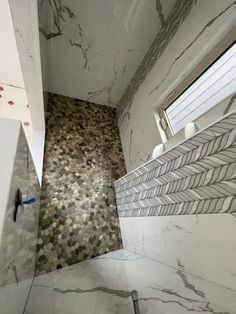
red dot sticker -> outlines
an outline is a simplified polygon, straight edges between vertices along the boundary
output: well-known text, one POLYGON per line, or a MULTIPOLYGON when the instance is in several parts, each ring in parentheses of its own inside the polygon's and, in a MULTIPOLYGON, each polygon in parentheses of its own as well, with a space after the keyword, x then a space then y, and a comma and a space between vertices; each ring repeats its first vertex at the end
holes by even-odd
POLYGON ((29 122, 24 122, 23 125, 25 126, 29 126, 29 122))
POLYGON ((0 95, 0 98, 2 98, 2 95, 0 95))
POLYGON ((0 91, 3 91, 4 89, 4 88, 0 86, 0 91))
POLYGON ((8 101, 9 106, 10 105, 14 105, 14 102, 12 101, 8 101))

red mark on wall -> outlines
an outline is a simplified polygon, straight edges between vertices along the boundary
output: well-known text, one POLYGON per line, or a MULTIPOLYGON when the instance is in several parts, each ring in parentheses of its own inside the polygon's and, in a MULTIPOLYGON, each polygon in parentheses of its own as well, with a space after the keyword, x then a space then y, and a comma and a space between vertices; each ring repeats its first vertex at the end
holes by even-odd
POLYGON ((4 88, 0 86, 0 91, 3 91, 4 89, 4 88))
POLYGON ((28 123, 27 121, 22 124, 27 127, 28 125, 29 127, 29 121, 28 123))
POLYGON ((12 101, 8 101, 9 106, 10 105, 14 105, 14 102, 12 101))

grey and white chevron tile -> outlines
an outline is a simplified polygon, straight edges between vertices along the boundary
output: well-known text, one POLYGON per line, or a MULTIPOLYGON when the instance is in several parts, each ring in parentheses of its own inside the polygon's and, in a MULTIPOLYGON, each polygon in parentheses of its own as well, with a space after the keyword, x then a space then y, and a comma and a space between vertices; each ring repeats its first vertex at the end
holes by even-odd
POLYGON ((155 168, 159 165, 163 165, 163 163, 176 159, 176 157, 180 156, 187 152, 199 147, 201 145, 207 143, 211 140, 221 135, 230 131, 231 130, 235 129, 235 125, 236 113, 228 116, 224 120, 217 123, 199 133, 192 138, 171 150, 167 152, 157 159, 153 161, 147 163, 141 167, 120 179, 119 182, 119 187, 126 183, 155 168))
MULTIPOLYGON (((208 178, 211 174, 210 170, 217 168, 221 169, 225 165, 227 165, 235 161, 236 147, 231 147, 221 152, 206 157, 190 165, 186 165, 179 169, 174 170, 161 176, 155 176, 150 180, 145 182, 141 182, 141 183, 132 187, 131 188, 121 192, 117 192, 117 199, 124 198, 128 195, 133 195, 142 191, 146 191, 150 189, 155 187, 162 186, 171 182, 175 182, 185 178, 191 177, 192 181, 194 179, 194 175, 203 173, 203 176, 206 171, 209 171, 208 178)), ((186 184, 189 184, 188 180, 186 184)))
POLYGON ((236 212, 236 113, 233 113, 174 148, 115 182, 116 195, 118 212, 121 217, 134 216, 171 215, 192 214, 229 213, 236 212))

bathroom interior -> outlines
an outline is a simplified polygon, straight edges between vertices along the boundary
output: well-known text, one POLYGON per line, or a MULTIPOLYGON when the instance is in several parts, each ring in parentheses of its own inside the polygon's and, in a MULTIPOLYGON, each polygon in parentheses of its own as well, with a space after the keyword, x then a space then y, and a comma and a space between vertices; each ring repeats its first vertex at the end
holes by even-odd
POLYGON ((236 42, 236 0, 0 0, 0 145, 0 314, 172 314, 199 313, 236 314, 236 42))

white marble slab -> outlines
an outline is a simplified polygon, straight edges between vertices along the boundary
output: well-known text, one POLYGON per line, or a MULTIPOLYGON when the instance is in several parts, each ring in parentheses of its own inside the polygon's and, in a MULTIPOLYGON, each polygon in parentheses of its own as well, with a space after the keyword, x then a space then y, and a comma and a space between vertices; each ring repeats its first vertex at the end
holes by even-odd
POLYGON ((1 313, 8 314, 16 314, 23 313, 26 301, 29 294, 29 290, 33 280, 32 278, 18 283, 11 284, 3 287, 0 287, 0 301, 1 313))
POLYGON ((28 106, 28 101, 25 89, 18 87, 10 85, 2 84, 0 82, 0 117, 10 119, 20 120, 22 122, 22 126, 24 130, 27 140, 29 146, 31 146, 33 127, 32 129, 32 124, 29 105, 28 106))
POLYGON ((34 129, 39 130, 44 130, 45 126, 44 121, 44 110, 43 97, 42 82, 41 61, 40 57, 39 34, 38 11, 37 4, 37 0, 24 0, 20 1, 14 0, 9 0, 16 41, 18 49, 18 53, 21 65, 27 95, 30 106, 30 110, 34 129))
MULTIPOLYGON (((208 53, 224 38, 226 34, 235 24, 236 5, 234 0, 215 0, 212 6, 212 0, 206 0, 202 1, 197 1, 186 18, 180 26, 175 35, 169 43, 167 47, 138 90, 131 104, 129 104, 119 120, 119 127, 127 172, 129 172, 146 162, 155 147, 163 142, 163 137, 158 127, 159 119, 157 112, 158 107, 163 104, 166 99, 175 92, 176 88, 197 66, 208 53)), ((208 119, 202 119, 200 126, 204 123, 213 123, 212 118, 208 119)), ((216 119, 220 118, 221 112, 218 112, 216 119)), ((166 144, 167 148, 174 146, 166 144)), ((212 115, 216 115, 215 111, 212 115)))
POLYGON ((13 119, 1 119, 0 144, 2 148, 0 162, 1 181, 0 179, 1 192, 5 194, 0 199, 0 312, 6 314, 15 314, 22 313, 27 299, 34 275, 35 265, 36 249, 38 230, 39 203, 40 195, 40 187, 34 166, 20 122, 13 119), (14 220, 16 199, 18 188, 22 193, 22 197, 23 201, 35 198, 35 202, 28 204, 24 204, 24 210, 20 207, 14 220))
POLYGON ((4 82, 7 84, 11 84, 19 87, 24 88, 24 84, 20 62, 16 43, 13 25, 12 18, 11 14, 8 0, 1 0, 0 5, 0 29, 1 47, 0 70, 1 68, 0 75, 0 82, 4 82))
POLYGON ((175 269, 138 255, 125 250, 119 250, 88 261, 82 262, 35 278, 28 304, 25 313, 36 314, 46 313, 69 314, 75 313, 80 314, 88 313, 91 314, 100 313, 104 314, 109 313, 128 314, 134 313, 131 299, 128 295, 130 291, 134 289, 138 291, 140 312, 152 314, 160 313, 164 314, 175 313, 179 314, 204 312, 219 314, 227 313, 236 314, 236 292, 226 289, 185 273, 184 271, 175 269))
MULTIPOLYGON (((41 28, 41 32, 48 42, 49 86, 49 91, 68 96, 106 105, 113 106, 117 104, 151 44, 161 27, 163 19, 165 20, 175 1, 171 0, 165 1, 119 1, 101 0, 97 1, 89 0, 75 1, 50 1, 48 29, 41 28)), ((45 1, 40 1, 40 7, 44 9, 45 1)), ((42 27, 45 22, 42 16, 42 27)))
POLYGON ((26 93, 28 100, 30 116, 31 116, 31 122, 32 130, 38 131, 41 136, 40 141, 35 140, 36 137, 32 133, 30 147, 34 161, 37 166, 37 172, 40 182, 42 176, 43 158, 42 153, 44 146, 45 119, 44 114, 44 104, 42 80, 41 60, 40 56, 39 33, 38 13, 37 0, 24 0, 20 1, 14 0, 9 0, 9 4, 11 13, 17 47, 24 83, 26 93), (35 149, 36 145, 40 145, 40 149, 35 149))
POLYGON ((233 215, 227 214, 213 214, 209 215, 187 216, 138 217, 126 218, 120 218, 120 224, 124 248, 139 254, 144 255, 155 260, 188 272, 217 284, 236 291, 236 267, 235 263, 236 253, 236 235, 235 231, 236 225, 236 219, 233 215))

